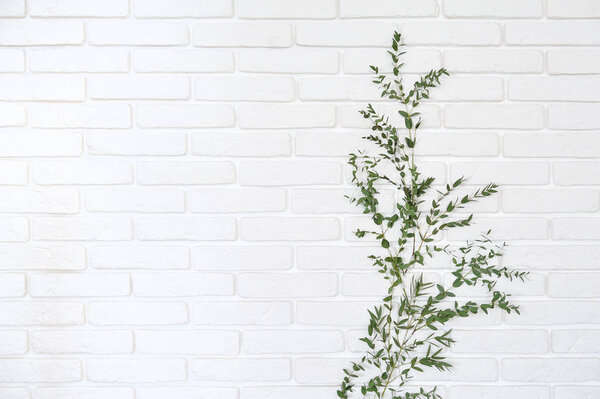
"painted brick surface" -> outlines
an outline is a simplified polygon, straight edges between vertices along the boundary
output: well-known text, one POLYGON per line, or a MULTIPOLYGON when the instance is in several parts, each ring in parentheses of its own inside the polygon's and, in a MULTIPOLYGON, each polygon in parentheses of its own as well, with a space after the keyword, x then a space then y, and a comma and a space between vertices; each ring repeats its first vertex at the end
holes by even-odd
MULTIPOLYGON (((425 119, 418 146, 424 170, 442 183, 465 175, 471 189, 493 180, 503 186, 499 196, 474 206, 474 226, 448 233, 444 238, 452 246, 491 227, 495 238, 509 243, 504 262, 533 272, 528 286, 507 285, 522 306, 522 317, 497 314, 454 323, 457 344, 451 354, 457 366, 452 374, 427 373, 415 379, 438 384, 449 399, 593 399, 600 397, 600 31, 600 2, 587 0, 1 0, 0 11, 0 399, 199 399, 333 399, 343 366, 365 348, 358 339, 367 319, 365 311, 383 294, 381 277, 372 271, 367 256, 381 251, 373 241, 358 242, 351 232, 366 221, 343 196, 353 192, 345 162, 348 153, 366 147, 360 138, 369 126, 357 112, 367 101, 391 115, 393 108, 370 83, 369 64, 391 72, 385 51, 394 29, 401 30, 408 45, 404 68, 408 79, 443 65, 452 73, 421 110, 425 119)), ((449 280, 448 264, 434 261, 426 277, 441 284, 449 280)), ((397 192, 382 187, 381 209, 392 209, 397 192)))

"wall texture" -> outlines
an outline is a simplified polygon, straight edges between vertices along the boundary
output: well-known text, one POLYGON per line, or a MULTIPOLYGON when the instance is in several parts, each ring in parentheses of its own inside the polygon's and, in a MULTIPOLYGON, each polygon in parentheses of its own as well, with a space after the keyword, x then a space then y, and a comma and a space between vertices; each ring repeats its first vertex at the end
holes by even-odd
MULTIPOLYGON (((351 231, 366 221, 342 196, 351 191, 345 161, 346 154, 363 146, 359 139, 367 127, 356 111, 369 101, 389 111, 370 82, 369 63, 389 67, 385 52, 394 29, 400 29, 409 45, 405 71, 410 76, 444 64, 452 73, 424 108, 426 122, 418 149, 427 171, 441 182, 467 174, 473 187, 492 179, 504 186, 500 196, 479 204, 473 235, 489 226, 511 245, 506 258, 533 273, 529 285, 513 287, 523 308, 522 317, 491 316, 456 325, 453 374, 420 376, 426 385, 438 381, 450 399, 590 399, 600 397, 600 59, 600 2, 591 0, 27 0, 1 0, 0 7, 0 385, 1 399, 192 399, 333 399, 341 368, 362 350, 356 339, 366 320, 364 309, 381 295, 381 282, 365 258, 377 247, 373 243, 356 241, 351 231)), ((428 269, 430 278, 444 280, 443 263, 428 269)), ((463 231, 444 237, 451 242, 467 238, 463 231)))

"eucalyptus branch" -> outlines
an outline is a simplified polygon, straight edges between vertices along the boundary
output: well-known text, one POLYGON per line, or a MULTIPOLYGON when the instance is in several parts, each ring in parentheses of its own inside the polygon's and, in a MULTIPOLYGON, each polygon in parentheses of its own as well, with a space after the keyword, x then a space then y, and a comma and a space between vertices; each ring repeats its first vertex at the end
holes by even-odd
POLYGON ((463 210, 468 204, 496 194, 498 185, 491 183, 468 194, 452 197, 466 180, 462 177, 446 185, 435 193, 428 209, 423 211, 425 199, 433 189, 435 182, 433 177, 422 176, 417 163, 415 148, 422 119, 418 110, 421 102, 429 98, 431 90, 440 85, 442 77, 449 75, 445 68, 433 70, 421 77, 407 90, 400 75, 402 51, 401 35, 395 31, 389 53, 393 65, 391 77, 381 73, 378 67, 370 66, 375 76, 373 82, 379 86, 382 96, 399 104, 398 114, 404 121, 404 126, 398 127, 392 124, 389 117, 380 113, 370 104, 359 113, 372 122, 371 133, 363 138, 374 145, 376 152, 372 155, 364 151, 351 154, 348 162, 352 170, 352 181, 358 189, 358 194, 349 200, 369 215, 375 227, 371 230, 356 229, 355 235, 360 238, 372 235, 386 251, 386 256, 370 255, 373 265, 388 283, 387 292, 381 303, 368 311, 369 317, 366 336, 360 339, 368 348, 363 356, 344 370, 344 376, 336 395, 343 399, 348 399, 354 392, 370 399, 440 399, 436 389, 409 391, 405 385, 428 367, 445 372, 453 366, 444 356, 444 350, 452 345, 451 329, 446 328, 447 323, 456 318, 463 318, 497 309, 508 313, 519 312, 518 306, 511 303, 509 294, 496 289, 499 279, 524 280, 527 274, 499 265, 503 247, 495 244, 489 239, 490 231, 480 237, 457 248, 434 245, 435 240, 446 230, 470 226, 473 214, 455 216, 457 210, 463 210), (446 286, 425 281, 423 273, 414 274, 412 269, 423 265, 436 254, 447 256, 454 280, 446 286), (463 287, 484 286, 490 295, 482 301, 457 301, 456 289, 463 287), (379 208, 380 185, 391 186, 398 193, 393 212, 384 214, 379 208), (387 173, 391 169, 397 176, 387 173), (391 233, 397 237, 392 242, 391 233))

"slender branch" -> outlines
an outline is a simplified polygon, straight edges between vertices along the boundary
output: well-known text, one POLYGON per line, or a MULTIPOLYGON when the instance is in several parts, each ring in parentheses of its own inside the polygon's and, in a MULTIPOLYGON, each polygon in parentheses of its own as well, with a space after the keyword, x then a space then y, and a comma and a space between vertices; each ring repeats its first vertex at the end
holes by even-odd
POLYGON ((381 305, 369 310, 368 335, 360 339, 370 348, 362 358, 343 371, 345 375, 337 393, 339 398, 348 399, 355 387, 354 381, 362 374, 367 380, 359 389, 365 399, 439 399, 436 389, 426 391, 422 388, 416 393, 402 392, 405 383, 429 366, 445 372, 452 366, 441 352, 454 342, 445 326, 449 321, 498 308, 506 312, 519 312, 519 308, 508 300, 509 295, 494 288, 500 279, 525 279, 526 273, 499 266, 493 260, 501 255, 501 248, 493 245, 487 234, 454 250, 432 244, 438 235, 446 230, 469 226, 474 215, 455 217, 455 211, 463 209, 470 203, 495 194, 498 187, 493 182, 462 197, 450 198, 465 181, 462 177, 447 185, 432 202, 428 211, 423 214, 420 208, 435 179, 431 177, 422 178, 417 164, 416 145, 421 119, 417 110, 421 102, 428 99, 430 90, 440 85, 440 78, 449 74, 444 68, 433 70, 423 76, 407 92, 400 76, 402 50, 401 35, 396 32, 393 37, 390 54, 392 62, 392 81, 375 66, 370 67, 375 75, 373 82, 380 87, 382 96, 398 103, 402 109, 397 112, 404 120, 404 126, 400 128, 393 125, 370 104, 360 113, 372 123, 371 134, 363 138, 376 146, 378 153, 372 156, 364 152, 351 155, 348 162, 352 169, 352 181, 361 193, 349 201, 363 208, 377 227, 373 231, 357 229, 356 237, 374 236, 386 251, 384 256, 372 255, 373 264, 388 282, 388 289, 381 305), (425 281, 423 273, 408 279, 406 274, 416 266, 423 265, 435 253, 442 253, 448 256, 454 278, 451 284, 444 286, 425 281), (393 213, 384 215, 380 212, 377 187, 382 184, 391 184, 401 193, 393 213), (490 297, 480 302, 471 301, 457 303, 455 290, 464 285, 471 287, 479 285, 487 287, 490 297), (379 172, 384 167, 392 167, 400 177, 379 172), (391 242, 391 236, 398 233, 397 242, 391 242))

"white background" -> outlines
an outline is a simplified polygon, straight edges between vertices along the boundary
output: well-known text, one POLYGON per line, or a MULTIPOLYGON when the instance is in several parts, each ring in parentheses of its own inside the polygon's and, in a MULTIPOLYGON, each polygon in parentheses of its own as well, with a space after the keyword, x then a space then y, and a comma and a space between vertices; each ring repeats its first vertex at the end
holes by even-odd
MULTIPOLYGON (((332 399, 344 365, 362 354, 357 338, 366 321, 365 307, 379 300, 382 284, 365 259, 377 244, 355 241, 351 231, 365 221, 342 196, 350 191, 345 155, 364 146, 359 139, 368 126, 356 111, 369 101, 388 113, 367 73, 369 63, 389 68, 386 52, 394 28, 402 31, 408 45, 405 72, 411 76, 444 65, 452 74, 423 109, 426 120, 418 150, 424 169, 441 183, 461 175, 471 176, 472 188, 493 179, 504 187, 500 195, 474 208, 481 225, 445 236, 448 241, 460 241, 490 227, 510 245, 507 261, 533 273, 529 284, 511 287, 523 309, 522 317, 492 315, 455 326, 454 372, 418 376, 427 385, 438 381, 451 399, 590 399, 600 397, 600 217, 600 131, 600 2, 589 0, 234 0, 55 0, 1 0, 0 5, 0 290, 0 399, 157 399, 162 398, 257 399, 332 399)), ((434 263, 428 277, 441 281, 446 271, 434 263)), ((388 206, 394 193, 385 191, 388 206)))

